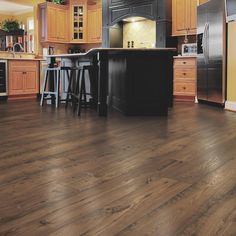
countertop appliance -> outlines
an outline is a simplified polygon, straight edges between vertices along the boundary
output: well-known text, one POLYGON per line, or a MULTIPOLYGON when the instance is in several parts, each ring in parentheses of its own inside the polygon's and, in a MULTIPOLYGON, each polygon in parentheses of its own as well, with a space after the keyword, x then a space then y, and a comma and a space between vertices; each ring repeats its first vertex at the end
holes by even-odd
POLYGON ((197 39, 198 50, 197 61, 197 97, 199 102, 206 101, 210 103, 224 106, 225 101, 226 87, 226 44, 225 46, 226 38, 226 27, 225 6, 224 1, 212 0, 202 5, 198 6, 197 13, 198 20, 197 39))
POLYGON ((225 0, 226 4, 226 18, 227 22, 234 21, 236 21, 236 1, 234 0, 225 0))
POLYGON ((182 56, 196 56, 197 54, 197 44, 195 43, 190 43, 188 44, 182 44, 182 56))
POLYGON ((5 60, 0 60, 0 97, 6 97, 7 95, 7 61, 5 60))

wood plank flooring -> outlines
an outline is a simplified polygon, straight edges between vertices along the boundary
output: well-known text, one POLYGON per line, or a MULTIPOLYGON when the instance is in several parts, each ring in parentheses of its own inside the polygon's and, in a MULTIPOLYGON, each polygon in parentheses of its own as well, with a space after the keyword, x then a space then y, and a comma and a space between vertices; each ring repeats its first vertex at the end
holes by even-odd
POLYGON ((82 112, 81 118, 74 117, 70 110, 66 111, 62 106, 59 110, 49 107, 41 109, 37 102, 11 102, 7 104, 0 104, 0 236, 139 236, 189 236, 236 236, 236 113, 226 112, 219 109, 201 105, 176 103, 168 118, 160 117, 125 117, 118 113, 111 113, 108 118, 98 117, 94 111, 82 112))

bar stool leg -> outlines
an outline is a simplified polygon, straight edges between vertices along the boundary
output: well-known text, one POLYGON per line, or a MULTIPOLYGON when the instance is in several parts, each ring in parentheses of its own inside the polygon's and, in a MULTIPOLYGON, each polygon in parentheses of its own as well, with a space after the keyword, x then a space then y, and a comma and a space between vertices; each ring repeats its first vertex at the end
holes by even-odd
POLYGON ((66 103, 65 107, 67 110, 70 98, 72 101, 71 91, 72 93, 72 83, 74 72, 74 70, 71 71, 70 75, 69 76, 69 72, 67 69, 67 74, 69 81, 67 93, 66 99, 66 103))
POLYGON ((84 108, 87 109, 87 94, 86 90, 85 75, 85 69, 84 72, 82 79, 82 84, 81 91, 84 103, 84 108))
POLYGON ((81 104, 83 92, 83 86, 85 74, 85 70, 83 68, 79 81, 79 86, 78 91, 79 89, 78 99, 77 114, 79 117, 81 113, 81 104))
POLYGON ((60 107, 59 106, 60 94, 60 71, 59 69, 56 73, 56 108, 60 107))
POLYGON ((87 71, 89 71, 90 89, 90 91, 92 99, 92 105, 95 106, 97 105, 97 99, 98 95, 96 94, 98 94, 97 89, 98 91, 97 87, 98 89, 97 81, 95 77, 95 73, 94 69, 91 68, 87 71))
POLYGON ((79 86, 81 74, 81 69, 78 70, 78 71, 76 80, 75 85, 73 89, 72 105, 73 111, 74 112, 76 111, 76 107, 78 103, 78 100, 79 86))
POLYGON ((42 92, 40 105, 43 106, 44 104, 45 91, 46 91, 48 76, 49 76, 49 72, 47 69, 45 75, 44 79, 43 88, 42 92))

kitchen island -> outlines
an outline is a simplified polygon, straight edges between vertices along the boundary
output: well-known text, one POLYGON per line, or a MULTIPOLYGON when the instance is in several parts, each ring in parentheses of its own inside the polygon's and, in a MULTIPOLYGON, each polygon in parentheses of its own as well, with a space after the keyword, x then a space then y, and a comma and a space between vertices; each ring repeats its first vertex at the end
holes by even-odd
POLYGON ((134 49, 112 48, 95 48, 86 53, 72 54, 50 55, 47 57, 52 66, 55 62, 56 58, 60 58, 64 64, 69 63, 77 64, 91 61, 94 66, 98 83, 97 104, 98 114, 105 117, 110 106, 120 111, 126 115, 160 115, 164 116, 168 115, 168 107, 172 107, 173 95, 173 57, 176 53, 176 48, 134 49))

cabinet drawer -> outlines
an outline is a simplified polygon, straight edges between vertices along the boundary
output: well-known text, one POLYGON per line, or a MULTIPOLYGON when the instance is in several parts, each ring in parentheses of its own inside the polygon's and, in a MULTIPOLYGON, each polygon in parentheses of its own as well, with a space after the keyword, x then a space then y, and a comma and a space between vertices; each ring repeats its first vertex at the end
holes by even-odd
POLYGON ((189 69, 175 68, 174 73, 174 77, 175 79, 182 78, 186 78, 195 79, 196 77, 196 70, 194 69, 189 69))
POLYGON ((11 69, 17 68, 21 67, 20 68, 24 67, 24 70, 26 66, 27 67, 33 68, 32 67, 36 68, 38 64, 38 62, 36 61, 28 61, 21 60, 17 61, 11 61, 10 60, 9 65, 11 69))
POLYGON ((190 95, 195 96, 195 82, 190 80, 188 81, 178 80, 174 82, 174 95, 190 95))
POLYGON ((196 67, 196 59, 194 58, 188 59, 184 58, 182 59, 175 59, 174 62, 174 66, 177 67, 184 67, 182 66, 186 67, 187 66, 196 67))

